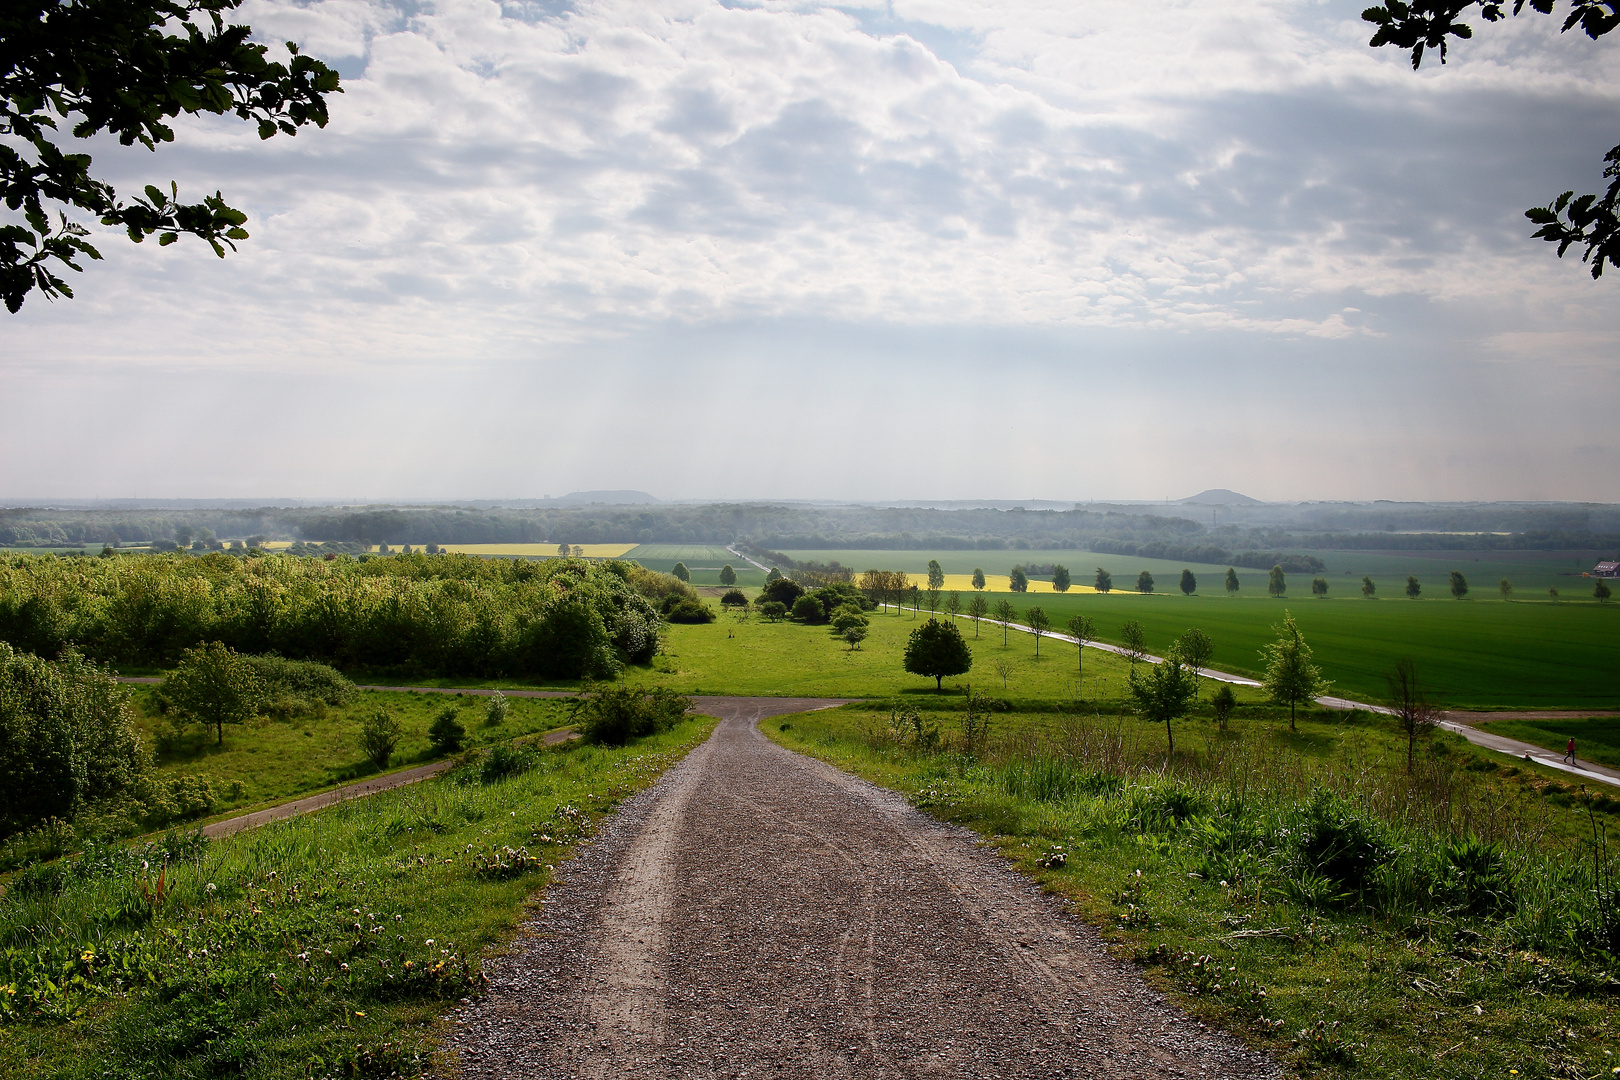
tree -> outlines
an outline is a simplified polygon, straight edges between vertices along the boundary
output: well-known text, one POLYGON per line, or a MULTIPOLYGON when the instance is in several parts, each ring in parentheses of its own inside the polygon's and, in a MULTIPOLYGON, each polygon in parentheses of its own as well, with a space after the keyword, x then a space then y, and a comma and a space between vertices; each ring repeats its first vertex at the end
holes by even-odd
POLYGON ((1222 683, 1211 697, 1211 705, 1219 730, 1223 731, 1227 730, 1230 717, 1237 704, 1235 694, 1229 684, 1222 683))
POLYGON ((1610 587, 1604 580, 1600 579, 1595 582, 1593 593, 1595 599, 1601 602, 1606 602, 1611 598, 1612 592, 1610 587))
POLYGON ((163 684, 163 696, 183 715, 206 726, 215 726, 217 733, 217 745, 223 745, 223 725, 244 723, 255 714, 260 700, 260 686, 248 661, 220 642, 212 641, 186 650, 181 656, 179 665, 163 684))
POLYGON ((572 550, 572 554, 574 557, 583 558, 585 553, 582 545, 573 545, 572 550))
POLYGON ((510 708, 510 702, 501 691, 497 690, 486 699, 485 712, 485 721, 486 726, 494 727, 499 726, 505 722, 509 714, 510 708))
POLYGON ((1121 628, 1121 641, 1127 657, 1133 666, 1143 660, 1146 654, 1145 632, 1141 624, 1134 620, 1127 620, 1121 628))
POLYGON ((767 574, 766 580, 767 584, 783 578, 784 576, 778 568, 772 567, 767 574))
POLYGON ((390 711, 381 706, 366 715, 362 720, 359 741, 362 752, 379 770, 387 767, 389 761, 403 734, 401 725, 390 711))
POLYGON ((1150 572, 1144 569, 1139 574, 1136 586, 1139 593, 1148 594, 1153 592, 1154 588, 1154 580, 1150 572))
POLYGON ((721 569, 719 573, 719 583, 724 586, 733 586, 736 582, 736 572, 731 564, 725 564, 721 569))
POLYGON ((1166 728, 1168 752, 1173 757, 1174 750, 1172 721, 1185 713, 1196 692, 1196 681, 1173 647, 1161 663, 1149 666, 1145 669, 1133 667, 1129 674, 1129 689, 1139 715, 1151 722, 1163 722, 1166 728))
POLYGON ((1390 692, 1390 705, 1399 727, 1408 740, 1407 772, 1412 773, 1414 765, 1415 745, 1418 739, 1430 734, 1439 721, 1439 711, 1428 704, 1420 686, 1414 661, 1410 657, 1397 660, 1393 671, 1385 676, 1390 692))
POLYGON ((684 562, 676 562, 673 567, 671 572, 673 576, 683 582, 690 582, 690 573, 684 562))
POLYGON ((781 603, 789 610, 805 592, 804 587, 789 578, 779 577, 768 582, 761 594, 760 600, 773 600, 781 603))
POLYGON ((849 644, 850 651, 854 651, 869 633, 869 620, 853 605, 846 605, 838 609, 832 620, 833 633, 849 644))
POLYGON ((431 747, 436 757, 458 752, 462 747, 466 734, 466 728, 460 723, 458 709, 453 705, 446 705, 439 710, 428 730, 431 747))
POLYGON ((1050 630, 1051 623, 1050 619, 1043 609, 1037 606, 1027 610, 1025 614, 1025 621, 1029 626, 1035 639, 1035 656, 1038 661, 1041 637, 1050 630))
POLYGON ((1504 601, 1509 600, 1514 590, 1510 580, 1504 577, 1500 580, 1498 588, 1501 596, 1504 601))
POLYGON ((1311 661, 1312 651, 1299 631, 1291 613, 1285 612, 1284 623, 1273 628, 1279 638, 1263 648, 1262 653, 1268 663, 1261 684, 1273 701, 1290 706, 1290 730, 1296 730, 1296 707, 1301 702, 1307 702, 1324 692, 1330 684, 1322 676, 1320 671, 1311 661))
POLYGON ((1454 598, 1461 599, 1468 593, 1469 587, 1465 577, 1460 571, 1452 570, 1449 576, 1449 589, 1454 598))
POLYGON ((1193 628, 1186 631, 1175 643, 1173 647, 1182 661, 1192 673, 1196 684, 1201 678, 1201 674, 1213 658, 1214 646, 1212 639, 1201 629, 1193 628))
POLYGON ((1066 593, 1072 584, 1070 573, 1066 566, 1059 564, 1054 564, 1052 571, 1052 583, 1054 591, 1061 593, 1066 593))
POLYGON ((976 590, 983 590, 986 586, 986 580, 983 572, 981 568, 975 567, 972 575, 971 582, 972 587, 976 590))
POLYGON ((1027 593, 1028 581, 1024 568, 1020 565, 1015 565, 1009 573, 1009 587, 1012 592, 1019 593, 1027 593))
POLYGON ((932 591, 937 591, 943 588, 945 577, 944 573, 937 559, 930 559, 927 565, 927 588, 932 591))
POLYGON ((954 618, 960 614, 962 610, 962 606, 961 597, 959 591, 953 590, 947 597, 944 607, 945 611, 954 618))
POLYGON ((1235 596, 1239 591, 1240 586, 1238 576, 1234 567, 1229 567, 1226 572, 1224 583, 1225 590, 1229 596, 1235 596))
POLYGON ((1268 574, 1268 594, 1273 597, 1283 597, 1286 592, 1286 576, 1280 564, 1275 564, 1268 574))
POLYGON ((565 543, 559 543, 558 548, 558 555, 561 557, 568 557, 571 552, 571 548, 569 544, 565 543))
POLYGON ((1004 693, 1007 688, 1007 684, 1011 674, 1016 670, 1016 666, 1008 657, 995 657, 992 662, 992 668, 1002 681, 1004 693))
POLYGON ((994 612, 1003 629, 1003 644, 1005 648, 1008 641, 1008 627, 1016 616, 1015 610, 1009 600, 1004 598, 999 600, 995 606, 994 612))
POLYGON ((794 602, 791 611, 791 618, 809 624, 817 624, 823 622, 826 617, 825 610, 820 602, 810 595, 806 594, 798 597, 794 602))
POLYGON ((342 92, 338 73, 286 43, 291 54, 286 65, 267 60, 268 46, 250 42, 251 27, 223 21, 243 0, 14 0, 0 9, 0 78, 4 96, 0 116, 0 176, 7 206, 21 221, 0 227, 0 294, 10 312, 17 313, 28 293, 36 288, 49 298, 74 296, 59 270, 80 271, 79 258, 102 259, 83 224, 67 216, 79 210, 123 231, 137 244, 156 232, 163 247, 185 234, 203 239, 219 257, 246 238, 246 215, 228 205, 219 191, 197 203, 181 203, 177 186, 146 185, 143 194, 126 203, 109 183, 91 176, 91 157, 73 142, 106 133, 127 147, 138 142, 151 151, 175 138, 168 121, 179 114, 228 114, 255 124, 261 139, 328 122, 326 95, 342 92))
POLYGON ((1181 574, 1179 585, 1180 591, 1189 596, 1195 594, 1197 587, 1197 581, 1196 577, 1190 569, 1184 568, 1181 574))
POLYGON ((975 625, 975 637, 979 637, 980 621, 989 613, 989 604, 985 597, 981 594, 976 593, 970 601, 967 610, 975 625))
POLYGON ((1421 584, 1415 576, 1409 575, 1406 581, 1405 590, 1405 595, 1409 598, 1418 598, 1421 592, 1421 584))
POLYGON ((1313 579, 1311 588, 1313 596, 1320 598, 1324 598, 1328 595, 1329 584, 1326 578, 1320 576, 1313 579))
POLYGON ((1559 595, 1559 590, 1555 587, 1549 587, 1548 592, 1550 600, 1557 602, 1559 595))
MULTIPOLYGON (((1603 195, 1589 194, 1575 197, 1573 190, 1564 192, 1548 205, 1525 210, 1525 217, 1540 227, 1532 236, 1557 244, 1560 259, 1571 246, 1586 245, 1582 261, 1590 263, 1593 279, 1601 276, 1605 262, 1620 267, 1620 145, 1606 153, 1604 175, 1613 181, 1603 195)), ((1410 53, 1414 71, 1419 67, 1426 50, 1439 49, 1442 64, 1446 63, 1448 38, 1471 39, 1473 27, 1456 19, 1474 6, 1487 23, 1504 19, 1505 0, 1386 0, 1385 4, 1365 10, 1361 18, 1379 27, 1369 43, 1374 48, 1391 45, 1410 53)), ((1613 0, 1572 0, 1569 14, 1565 17, 1561 33, 1577 26, 1594 41, 1620 26, 1620 6, 1613 0)), ((1530 10, 1549 15, 1555 7, 1553 0, 1529 0, 1530 10)), ((1513 0, 1512 13, 1517 16, 1526 6, 1525 0, 1513 0)))
POLYGON ((915 675, 936 678, 936 690, 942 689, 942 677, 964 674, 972 667, 972 654, 954 623, 931 618, 911 632, 904 654, 904 670, 915 675))
POLYGON ((1095 624, 1091 618, 1077 615, 1068 621, 1067 626, 1077 645, 1078 662, 1077 671, 1077 682, 1083 678, 1084 648, 1087 642, 1095 639, 1095 624))
POLYGON ((1094 583, 1094 590, 1099 593, 1106 594, 1110 592, 1112 587, 1112 583, 1111 574, 1102 567, 1096 568, 1094 583))
POLYGON ((1364 598, 1370 599, 1375 598, 1376 592, 1376 586, 1372 579, 1368 576, 1364 575, 1360 587, 1360 591, 1364 598))

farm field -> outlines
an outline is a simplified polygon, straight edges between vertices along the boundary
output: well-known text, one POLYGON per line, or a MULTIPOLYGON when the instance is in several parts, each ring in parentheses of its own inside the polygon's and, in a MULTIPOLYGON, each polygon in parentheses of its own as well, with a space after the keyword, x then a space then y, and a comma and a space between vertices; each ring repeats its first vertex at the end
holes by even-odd
POLYGON ((729 563, 737 575, 737 586, 746 589, 763 587, 765 580, 765 573, 752 566, 747 560, 731 553, 722 545, 690 544, 641 544, 631 549, 622 556, 648 569, 669 573, 677 562, 685 563, 690 572, 692 585, 700 587, 720 585, 719 576, 720 569, 729 563))
POLYGON ((568 724, 568 701, 510 698, 505 722, 491 727, 484 721, 488 698, 363 691, 352 705, 325 707, 323 715, 312 714, 283 720, 261 717, 249 725, 228 725, 223 745, 216 745, 213 733, 191 724, 177 732, 154 706, 154 686, 132 687, 140 728, 154 754, 154 774, 165 781, 194 776, 208 781, 218 801, 216 808, 220 813, 279 802, 373 774, 377 771, 357 746, 361 717, 380 707, 394 713, 404 731, 389 767, 395 770, 434 760, 426 730, 441 708, 456 706, 470 746, 489 745, 568 724))
POLYGON ((1620 717, 1573 718, 1568 719, 1504 720, 1481 725, 1481 729, 1499 735, 1532 743, 1562 754, 1570 737, 1576 739, 1576 758, 1620 769, 1620 717))
MULTIPOLYGON (((542 558, 558 556, 559 543, 518 543, 506 544, 494 543, 490 544, 455 544, 441 545, 449 553, 496 557, 542 558)), ((631 544, 586 544, 577 546, 583 548, 583 557, 597 559, 612 559, 624 557, 635 545, 631 544)))

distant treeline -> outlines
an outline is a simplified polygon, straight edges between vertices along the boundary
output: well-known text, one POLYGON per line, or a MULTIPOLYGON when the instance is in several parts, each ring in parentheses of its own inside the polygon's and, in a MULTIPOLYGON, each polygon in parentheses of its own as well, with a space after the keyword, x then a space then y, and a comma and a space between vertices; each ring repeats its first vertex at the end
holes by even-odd
POLYGON ((205 641, 218 640, 240 652, 316 660, 337 666, 436 676, 610 677, 625 663, 648 662, 659 648, 660 616, 651 599, 669 592, 666 577, 623 562, 488 560, 464 556, 414 554, 366 560, 254 554, 248 557, 215 554, 64 559, 26 554, 0 558, 0 642, 51 659, 70 647, 95 660, 168 667, 184 649, 205 641))
POLYGON ((1214 545, 1179 544, 1157 541, 1144 542, 1111 540, 1099 538, 1091 542, 1090 549, 1095 552, 1188 562, 1235 566, 1268 570, 1277 565, 1289 573, 1321 573, 1327 567, 1323 561, 1313 556, 1257 551, 1232 552, 1214 545))

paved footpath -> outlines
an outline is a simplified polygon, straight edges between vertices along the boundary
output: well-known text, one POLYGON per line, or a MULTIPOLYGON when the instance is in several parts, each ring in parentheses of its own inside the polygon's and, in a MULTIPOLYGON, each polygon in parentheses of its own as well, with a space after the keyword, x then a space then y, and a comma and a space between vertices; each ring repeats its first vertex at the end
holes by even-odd
POLYGON ((1187 1017, 1149 988, 1135 967, 1108 957, 1096 933, 963 830, 940 824, 891 793, 766 740, 758 721, 829 704, 823 700, 709 699, 703 708, 725 718, 708 741, 600 824, 600 835, 561 870, 511 955, 492 962, 489 994, 453 1014, 457 1076, 472 1078, 965 1078, 1280 1078, 1275 1063, 1187 1017))

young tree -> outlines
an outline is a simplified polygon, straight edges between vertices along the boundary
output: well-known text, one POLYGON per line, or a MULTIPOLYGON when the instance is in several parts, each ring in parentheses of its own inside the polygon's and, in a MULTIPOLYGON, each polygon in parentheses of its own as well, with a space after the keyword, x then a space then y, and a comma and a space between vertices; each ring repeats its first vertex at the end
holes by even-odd
POLYGON ((985 576, 981 568, 976 567, 973 572, 971 580, 971 585, 976 590, 983 590, 986 586, 986 581, 985 576))
POLYGON ((1121 632, 1122 645, 1129 660, 1133 666, 1143 660, 1146 654, 1145 632, 1142 626, 1136 620, 1127 620, 1122 627, 1121 632))
POLYGON ((1153 577, 1149 571, 1144 569, 1139 574, 1136 586, 1139 593, 1148 594, 1153 592, 1154 588, 1154 581, 1153 577))
POLYGON ((1197 581, 1196 577, 1190 569, 1184 568, 1180 576, 1179 587, 1183 594, 1189 596, 1195 594, 1197 587, 1197 581))
POLYGON ((926 591, 931 616, 937 613, 941 594, 941 590, 930 586, 926 591))
POLYGON ((854 651, 869 633, 869 620, 852 604, 839 608, 832 621, 833 633, 849 644, 850 651, 854 651))
POLYGON ((1268 574, 1268 594, 1273 597, 1283 597, 1286 592, 1286 576, 1280 564, 1275 564, 1268 574))
POLYGON ((904 654, 904 670, 911 674, 936 678, 936 690, 942 689, 942 677, 964 674, 972 667, 972 654, 954 623, 944 622, 931 618, 911 632, 904 654))
POLYGON ((560 557, 568 557, 571 552, 571 548, 569 544, 565 543, 559 543, 557 551, 560 557))
POLYGON ((255 126, 260 139, 328 123, 326 95, 341 92, 339 74, 290 44, 287 64, 267 59, 269 46, 251 41, 252 28, 223 21, 243 0, 13 0, 0 9, 4 106, 0 111, 0 135, 9 136, 0 157, 0 177, 17 223, 0 226, 0 297, 14 314, 34 288, 50 299, 74 295, 58 271, 82 269, 76 260, 102 256, 85 238, 89 229, 66 215, 79 210, 139 241, 155 233, 164 247, 186 234, 203 239, 219 257, 247 237, 245 214, 229 206, 219 192, 194 204, 181 204, 177 186, 146 185, 143 194, 126 203, 108 182, 92 177, 88 147, 74 142, 100 135, 151 150, 174 140, 173 117, 230 114, 255 126))
POLYGON ((1430 735, 1440 719, 1439 712, 1427 702, 1419 682, 1414 661, 1408 657, 1397 661, 1393 670, 1386 678, 1390 693, 1390 704, 1399 727, 1408 740, 1407 772, 1413 772, 1416 741, 1420 738, 1430 735))
POLYGON ((1509 600, 1514 590, 1510 580, 1504 577, 1500 580, 1498 588, 1501 596, 1504 601, 1509 600))
POLYGON ((1328 595, 1329 584, 1326 578, 1320 576, 1313 579, 1312 584, 1312 595, 1318 598, 1324 598, 1328 595))
POLYGON ((1224 583, 1225 589, 1229 596, 1235 596, 1239 591, 1240 586, 1238 576, 1234 567, 1229 567, 1225 575, 1225 579, 1224 583))
POLYGON ((730 586, 735 585, 737 579, 735 570, 731 564, 725 564, 721 569, 719 573, 719 583, 724 586, 730 586))
POLYGON ((973 619, 975 627, 975 637, 979 637, 980 621, 989 613, 989 603, 982 594, 976 593, 970 601, 967 609, 969 616, 973 619))
POLYGON ((1067 627, 1076 642, 1078 658, 1077 667, 1077 684, 1083 677, 1084 648, 1087 642, 1095 639, 1095 625, 1093 620, 1088 617, 1078 615, 1068 620, 1067 627))
POLYGON ((458 752, 462 747, 466 736, 466 728, 459 720, 459 710, 453 705, 446 705, 439 710, 428 730, 431 747, 436 757, 458 752))
POLYGON ((248 661, 220 642, 215 641, 202 644, 185 651, 175 672, 164 681, 162 694, 185 717, 217 729, 217 744, 223 745, 223 725, 244 723, 255 714, 261 697, 261 688, 248 661))
POLYGON ((1023 593, 1028 590, 1028 580, 1024 568, 1020 565, 1015 565, 1009 573, 1009 587, 1012 592, 1023 593))
POLYGON ((1219 731, 1226 731, 1231 716, 1237 704, 1236 697, 1230 685, 1223 682, 1211 697, 1211 705, 1219 731))
POLYGON ((1201 673, 1209 664, 1213 656, 1214 648, 1212 639, 1201 629, 1194 628, 1186 631, 1175 643, 1173 647, 1185 666, 1191 671, 1196 686, 1201 678, 1201 673))
POLYGON ((1060 564, 1054 564, 1052 572, 1052 582, 1054 591, 1065 594, 1071 586, 1071 576, 1067 567, 1060 564))
POLYGON ((1600 602, 1606 602, 1611 598, 1612 590, 1605 580, 1600 579, 1595 582, 1593 593, 1594 597, 1600 602))
POLYGON ((1555 587, 1549 587, 1548 592, 1550 600, 1557 602, 1559 595, 1559 590, 1555 587))
POLYGON ((1174 749, 1172 721, 1185 713, 1196 692, 1195 679, 1172 647, 1161 663, 1143 668, 1132 668, 1129 674, 1129 689, 1138 714, 1150 722, 1163 722, 1166 728, 1168 752, 1173 758, 1174 749))
POLYGON ((496 727, 504 723, 508 717, 510 710, 510 702, 502 692, 497 690, 487 698, 485 709, 485 726, 496 727))
POLYGON ((1095 573, 1094 586, 1095 591, 1102 594, 1106 594, 1110 592, 1112 587, 1111 573, 1098 566, 1095 573))
POLYGON ((362 752, 379 770, 387 767, 389 761, 403 734, 401 725, 391 712, 379 706, 362 719, 359 741, 362 752))
POLYGON ((944 610, 955 619, 962 611, 962 603, 959 591, 954 590, 949 593, 946 599, 944 606, 944 610))
POLYGON ((1035 639, 1035 656, 1038 661, 1041 637, 1049 631, 1051 624, 1050 619, 1043 609, 1037 606, 1026 610, 1025 619, 1035 639))
POLYGON ((672 575, 683 582, 690 582, 690 573, 684 562, 677 562, 672 569, 672 575))
POLYGON ((1320 671, 1311 661, 1312 651, 1301 635, 1291 613, 1285 612, 1284 623, 1274 628, 1279 638, 1263 648, 1262 653, 1268 664, 1261 684, 1273 701, 1290 706, 1290 730, 1296 730, 1296 710, 1299 703, 1308 702, 1324 692, 1330 684, 1322 676, 1320 671))
POLYGON ((930 559, 927 565, 927 588, 932 591, 937 591, 943 588, 945 576, 937 559, 930 559))
POLYGON ((782 572, 777 567, 772 567, 767 574, 766 580, 767 584, 783 578, 782 572))
POLYGON ((1375 598, 1376 592, 1376 586, 1370 576, 1364 576, 1361 583, 1360 590, 1363 597, 1368 599, 1375 598))
POLYGON ((1454 598, 1461 599, 1468 593, 1469 587, 1465 577, 1460 571, 1452 570, 1449 576, 1449 589, 1454 598))
POLYGON ((894 603, 897 615, 903 606, 905 595, 910 586, 909 579, 903 571, 895 571, 888 574, 888 580, 894 595, 894 603))
POLYGON ((1002 598, 996 604, 994 610, 995 616, 1002 626, 1003 630, 1003 644, 1005 648, 1008 641, 1008 627, 1016 616, 1015 609, 1008 599, 1002 598))
POLYGON ((584 557, 584 547, 581 545, 574 545, 572 549, 572 555, 575 557, 584 557))
POLYGON ((1409 598, 1418 598, 1421 592, 1421 584, 1415 576, 1409 575, 1406 581, 1405 590, 1405 595, 1409 598))

